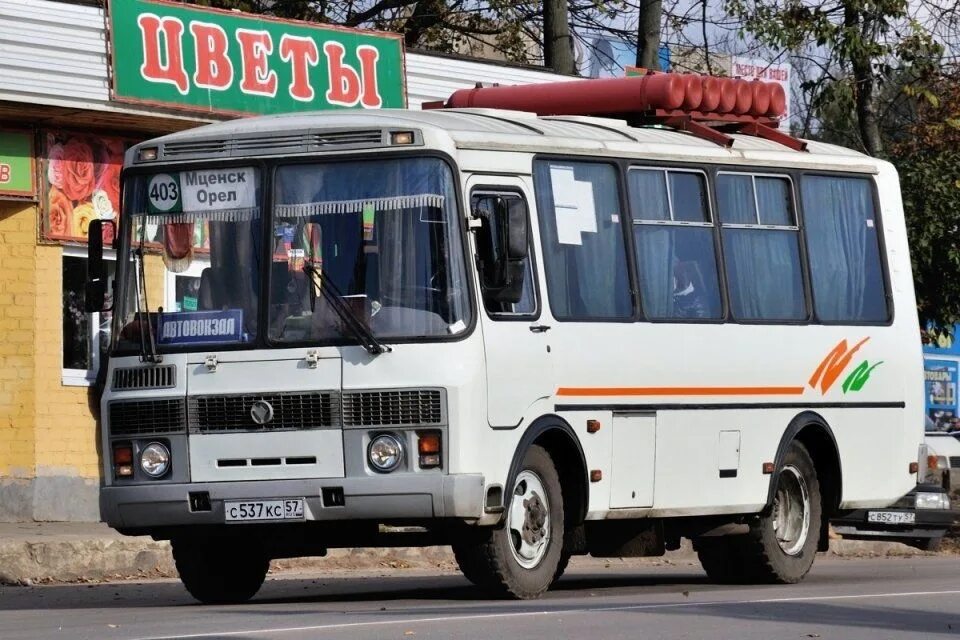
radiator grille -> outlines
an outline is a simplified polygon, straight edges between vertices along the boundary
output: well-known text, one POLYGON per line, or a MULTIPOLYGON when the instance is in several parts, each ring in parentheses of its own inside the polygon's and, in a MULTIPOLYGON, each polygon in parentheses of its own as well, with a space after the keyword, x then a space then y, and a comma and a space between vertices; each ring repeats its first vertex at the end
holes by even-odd
POLYGON ((952 456, 949 458, 950 462, 950 467, 953 468, 960 468, 960 456, 952 456))
POLYGON ((345 393, 343 399, 343 422, 345 426, 439 425, 443 423, 443 411, 441 391, 434 389, 417 390, 371 391, 345 393))
POLYGON ((129 436, 147 434, 165 434, 183 432, 186 427, 184 399, 159 399, 155 400, 120 402, 112 402, 109 406, 109 428, 112 436, 129 436))
POLYGON ((198 432, 211 433, 238 431, 267 431, 297 429, 307 429, 340 426, 339 395, 332 392, 312 392, 310 393, 256 394, 221 396, 197 396, 190 399, 189 418, 191 429, 198 432), (262 425, 255 423, 251 415, 253 404, 261 400, 266 401, 273 407, 273 419, 262 425))
POLYGON ((130 368, 120 368, 114 369, 111 388, 116 391, 121 390, 137 390, 150 389, 171 388, 175 386, 175 368, 172 364, 167 366, 130 368))

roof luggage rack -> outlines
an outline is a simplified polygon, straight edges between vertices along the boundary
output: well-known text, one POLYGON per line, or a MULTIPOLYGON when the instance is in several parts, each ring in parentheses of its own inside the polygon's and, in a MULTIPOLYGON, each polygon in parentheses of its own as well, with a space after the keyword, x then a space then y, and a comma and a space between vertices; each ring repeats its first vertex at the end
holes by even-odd
POLYGON ((729 134, 751 135, 775 142, 797 151, 806 151, 807 143, 779 130, 780 119, 786 112, 786 94, 778 83, 688 74, 648 72, 644 75, 511 86, 480 86, 456 91, 445 101, 423 103, 422 109, 465 108, 490 108, 532 112, 542 116, 594 116, 624 119, 632 126, 661 126, 683 131, 726 147, 733 146, 734 140, 729 134))

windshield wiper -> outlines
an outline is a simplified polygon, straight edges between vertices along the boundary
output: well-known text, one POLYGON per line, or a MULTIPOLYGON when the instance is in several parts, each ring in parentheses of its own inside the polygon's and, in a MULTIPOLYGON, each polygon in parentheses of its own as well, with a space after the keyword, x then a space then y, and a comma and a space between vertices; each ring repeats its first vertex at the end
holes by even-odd
POLYGON ((139 319, 140 351, 141 362, 158 363, 162 361, 162 356, 157 353, 153 329, 149 316, 149 305, 147 299, 147 291, 143 253, 143 246, 144 240, 143 231, 147 225, 142 225, 139 248, 132 250, 135 258, 136 294, 137 315, 139 319), (141 299, 143 303, 141 308, 141 299))
POLYGON ((370 354, 377 355, 392 351, 391 347, 380 342, 366 324, 357 317, 343 299, 341 293, 333 284, 329 278, 325 278, 322 269, 310 264, 305 264, 303 270, 314 281, 315 289, 319 290, 327 302, 333 309, 344 325, 357 339, 360 345, 370 354))

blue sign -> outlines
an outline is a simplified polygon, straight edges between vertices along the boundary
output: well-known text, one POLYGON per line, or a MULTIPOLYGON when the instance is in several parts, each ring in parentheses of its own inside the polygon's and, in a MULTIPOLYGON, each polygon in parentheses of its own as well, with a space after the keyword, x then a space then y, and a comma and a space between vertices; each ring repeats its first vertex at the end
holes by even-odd
MULTIPOLYGON (((636 42, 629 42, 614 38, 601 36, 594 39, 587 55, 589 62, 588 76, 592 78, 611 77, 623 77, 626 67, 636 66, 637 47, 636 42)), ((658 49, 658 60, 661 71, 669 71, 671 61, 669 48, 664 46, 658 49)))
POLYGON ((958 400, 957 396, 958 376, 958 369, 960 365, 957 361, 925 359, 924 364, 925 388, 925 399, 927 415, 933 422, 937 430, 951 430, 956 428, 954 423, 958 415, 958 400))
POLYGON ((199 345, 233 343, 241 341, 243 333, 242 309, 229 309, 221 311, 200 311, 169 313, 162 313, 159 320, 158 343, 162 345, 199 345))

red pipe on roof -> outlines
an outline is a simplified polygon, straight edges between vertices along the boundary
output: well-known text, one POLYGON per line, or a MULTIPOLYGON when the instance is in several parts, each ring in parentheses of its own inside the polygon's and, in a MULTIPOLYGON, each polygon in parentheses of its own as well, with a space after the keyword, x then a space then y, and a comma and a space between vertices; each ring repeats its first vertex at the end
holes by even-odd
POLYGON ((583 80, 512 86, 498 86, 459 90, 452 94, 445 104, 446 108, 496 108, 531 112, 541 115, 584 115, 628 113, 651 109, 679 109, 687 98, 688 80, 679 74, 657 74, 644 76, 583 80))
POLYGON ((656 111, 685 111, 703 119, 720 116, 744 116, 748 118, 776 118, 785 114, 786 104, 784 89, 776 83, 675 73, 655 73, 642 76, 597 79, 512 86, 481 87, 455 91, 444 104, 431 104, 426 108, 491 108, 524 111, 544 115, 613 115, 640 114, 656 111))

